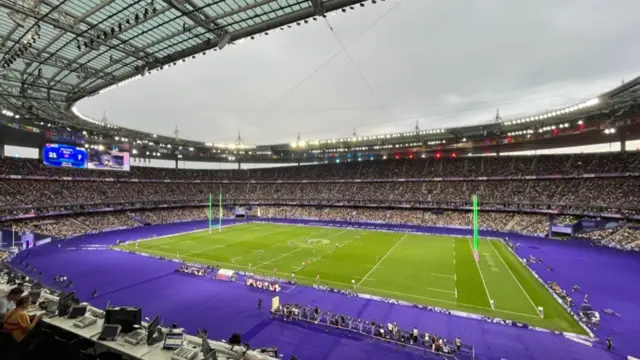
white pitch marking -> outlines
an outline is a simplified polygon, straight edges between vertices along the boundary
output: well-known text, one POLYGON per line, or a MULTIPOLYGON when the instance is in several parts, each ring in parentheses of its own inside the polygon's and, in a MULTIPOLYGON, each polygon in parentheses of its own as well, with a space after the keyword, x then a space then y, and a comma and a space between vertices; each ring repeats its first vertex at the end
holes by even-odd
MULTIPOLYGON (((290 252, 263 263, 258 265, 257 267, 271 263, 274 261, 294 253, 303 249, 305 249, 304 247, 300 247, 290 252)), ((331 238, 339 235, 346 232, 346 230, 344 230, 337 233, 327 236, 327 238, 331 238)), ((325 254, 315 258, 313 258, 315 262, 316 261, 322 258, 322 256, 327 255, 325 254)), ((301 267, 296 269, 296 271, 298 271, 303 267, 301 266, 301 267)))
POLYGON ((408 232, 404 235, 400 239, 378 262, 358 283, 357 286, 361 286, 360 285, 378 266, 392 251, 396 247, 408 236, 408 232))
POLYGON ((527 298, 540 317, 543 318, 542 314, 540 312, 528 294, 507 265, 506 263, 500 254, 495 248, 492 242, 493 241, 489 241, 490 245, 494 251, 498 256, 513 278, 527 298))
POLYGON ((448 293, 453 294, 456 292, 454 291, 445 290, 441 289, 429 288, 428 287, 426 288, 425 289, 433 291, 448 293))
POLYGON ((265 262, 260 264, 256 266, 256 268, 260 267, 264 265, 272 263, 272 262, 297 252, 303 249, 304 248, 298 248, 294 250, 290 252, 289 252, 277 257, 265 262))
MULTIPOLYGON (((491 306, 491 310, 495 310, 494 303, 491 298, 483 276, 480 268, 478 262, 474 260, 475 264, 476 263, 478 271, 481 277, 482 282, 484 286, 487 297, 491 306)), ((469 238, 469 244, 472 251, 473 253, 473 247, 471 243, 471 241, 469 238)))
MULTIPOLYGON (((468 304, 445 300, 441 299, 422 296, 386 290, 361 286, 360 288, 386 293, 398 295, 403 295, 409 297, 418 298, 451 304, 455 304, 463 306, 487 310, 494 310, 495 312, 513 314, 528 317, 535 318, 539 317, 530 314, 526 314, 522 313, 503 310, 493 309, 487 307, 468 304)), ((338 282, 332 282, 338 284, 345 285, 349 285, 349 284, 338 282)))
POLYGON ((432 273, 429 275, 436 276, 445 277, 454 278, 455 280, 455 275, 442 274, 432 273))
MULTIPOLYGON (((366 267, 375 267, 375 265, 363 265, 366 267)), ((377 267, 380 269, 384 269, 384 267, 377 267)))
POLYGON ((227 246, 257 238, 263 237, 276 233, 284 231, 284 230, 279 229, 277 230, 272 232, 264 233, 260 233, 250 237, 237 240, 222 244, 218 244, 210 247, 206 247, 198 250, 187 253, 183 256, 189 256, 195 254, 201 253, 206 251, 218 248, 226 247, 227 246))

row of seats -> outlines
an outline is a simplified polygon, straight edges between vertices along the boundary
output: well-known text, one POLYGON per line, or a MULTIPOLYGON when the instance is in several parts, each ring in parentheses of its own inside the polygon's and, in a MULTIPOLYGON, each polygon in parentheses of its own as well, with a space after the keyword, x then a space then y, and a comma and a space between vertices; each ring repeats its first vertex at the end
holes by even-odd
MULTIPOLYGON (((13 228, 22 232, 32 232, 62 238, 119 227, 134 227, 141 226, 140 219, 156 224, 177 222, 189 220, 204 220, 208 218, 206 207, 192 207, 190 208, 160 209, 135 212, 53 217, 46 220, 36 219, 8 222, 1 225, 6 228, 13 228)), ((470 212, 401 210, 326 207, 262 206, 253 210, 252 215, 275 218, 312 218, 326 220, 369 221, 426 226, 453 227, 470 227, 471 221, 470 212)), ((479 218, 479 227, 486 230, 509 231, 538 236, 546 236, 549 230, 549 220, 548 215, 499 212, 482 212, 479 218)), ((608 244, 630 249, 640 249, 640 230, 631 226, 606 229, 577 234, 579 237, 601 241, 608 244)), ((224 216, 229 217, 233 215, 232 211, 225 210, 224 216)), ((560 217, 555 220, 569 223, 568 219, 560 217)), ((578 222, 579 218, 572 217, 572 223, 578 222)))
POLYGON ((374 202, 382 204, 429 204, 446 208, 448 202, 470 202, 472 195, 478 195, 482 207, 499 207, 524 208, 579 209, 596 212, 613 212, 629 214, 637 213, 640 206, 640 177, 615 178, 536 180, 453 181, 419 182, 359 183, 215 183, 155 183, 41 180, 0 180, 0 214, 4 211, 13 213, 19 206, 50 206, 66 204, 94 205, 99 208, 101 203, 127 203, 196 201, 207 202, 210 194, 222 191, 224 201, 299 202, 310 201, 330 203, 339 201, 364 202, 374 202))
POLYGON ((455 177, 504 177, 554 175, 607 174, 614 173, 640 173, 640 152, 635 152, 623 153, 578 154, 566 155, 512 156, 488 157, 424 158, 395 159, 395 155, 389 155, 389 159, 381 161, 372 161, 356 157, 350 161, 337 163, 244 170, 203 170, 167 169, 133 166, 129 172, 102 171, 91 171, 45 167, 40 160, 4 158, 0 160, 0 175, 24 175, 52 177, 128 178, 147 179, 220 180, 318 180, 424 178, 455 177))

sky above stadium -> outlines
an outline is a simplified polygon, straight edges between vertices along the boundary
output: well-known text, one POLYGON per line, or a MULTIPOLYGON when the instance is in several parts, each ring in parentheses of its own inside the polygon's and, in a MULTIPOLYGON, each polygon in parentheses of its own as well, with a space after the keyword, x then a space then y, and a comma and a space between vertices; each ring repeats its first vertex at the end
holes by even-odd
POLYGON ((352 136, 354 128, 358 136, 412 130, 418 122, 421 129, 471 125, 492 121, 498 108, 503 119, 515 118, 586 100, 640 75, 640 26, 636 14, 640 13, 640 2, 625 0, 551 0, 523 1, 495 0, 476 2, 461 0, 389 0, 334 14, 320 20, 227 47, 221 52, 214 52, 82 101, 77 106, 82 113, 100 119, 105 112, 110 123, 169 136, 177 124, 182 138, 219 143, 233 143, 239 131, 246 144, 290 143, 299 134, 306 141, 352 136))

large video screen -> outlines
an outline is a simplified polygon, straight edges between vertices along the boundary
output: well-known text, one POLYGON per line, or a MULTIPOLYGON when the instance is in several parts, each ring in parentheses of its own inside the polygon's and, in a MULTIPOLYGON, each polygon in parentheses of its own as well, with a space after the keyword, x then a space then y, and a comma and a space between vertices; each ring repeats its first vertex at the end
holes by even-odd
POLYGON ((44 146, 43 157, 44 165, 56 167, 86 168, 87 158, 87 150, 83 148, 79 148, 71 145, 55 144, 47 144, 44 146))
POLYGON ((43 153, 43 161, 45 165, 55 167, 65 167, 109 170, 130 171, 130 156, 128 152, 93 149, 87 149, 71 145, 57 144, 46 144, 43 153))
POLYGON ((89 149, 89 153, 87 163, 87 168, 92 169, 114 170, 129 171, 130 169, 130 161, 128 152, 111 151, 107 150, 89 149))

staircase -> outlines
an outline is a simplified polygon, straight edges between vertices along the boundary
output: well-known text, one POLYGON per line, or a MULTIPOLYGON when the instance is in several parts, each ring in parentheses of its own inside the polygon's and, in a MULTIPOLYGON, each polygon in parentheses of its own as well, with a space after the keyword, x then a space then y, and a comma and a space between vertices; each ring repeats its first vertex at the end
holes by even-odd
POLYGON ((504 229, 505 231, 509 231, 515 224, 519 219, 517 213, 509 222, 505 227, 504 229))
POLYGON ((628 224, 623 225, 621 228, 610 235, 603 239, 603 242, 607 242, 616 235, 626 230, 628 226, 628 224))
POLYGON ((151 222, 137 215, 132 213, 130 215, 133 220, 144 226, 149 225, 151 225, 151 222))

